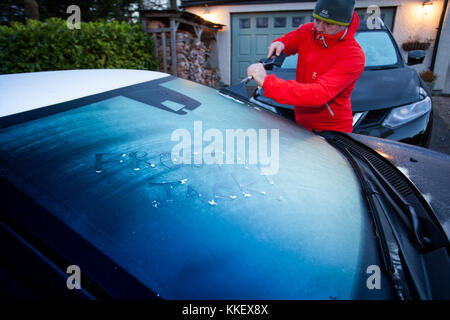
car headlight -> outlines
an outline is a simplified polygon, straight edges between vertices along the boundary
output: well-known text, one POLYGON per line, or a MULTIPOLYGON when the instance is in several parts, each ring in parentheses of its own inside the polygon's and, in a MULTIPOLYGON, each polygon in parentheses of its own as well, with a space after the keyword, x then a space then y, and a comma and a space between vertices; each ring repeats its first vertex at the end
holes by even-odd
POLYGON ((425 89, 421 87, 419 87, 419 95, 421 98, 422 99, 423 99, 429 96, 425 89))
POLYGON ((389 114, 383 122, 382 126, 391 128, 395 128, 413 120, 418 118, 423 115, 431 111, 431 99, 427 96, 426 98, 420 101, 411 104, 396 108, 392 109, 389 114))

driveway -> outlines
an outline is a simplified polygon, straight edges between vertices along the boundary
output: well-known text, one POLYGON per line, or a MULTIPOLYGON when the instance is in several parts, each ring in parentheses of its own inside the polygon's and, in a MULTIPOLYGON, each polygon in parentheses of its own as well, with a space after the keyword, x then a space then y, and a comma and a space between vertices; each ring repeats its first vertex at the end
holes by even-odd
POLYGON ((433 100, 434 113, 433 122, 433 129, 430 142, 429 149, 445 153, 450 155, 450 96, 433 96, 432 100, 433 100))

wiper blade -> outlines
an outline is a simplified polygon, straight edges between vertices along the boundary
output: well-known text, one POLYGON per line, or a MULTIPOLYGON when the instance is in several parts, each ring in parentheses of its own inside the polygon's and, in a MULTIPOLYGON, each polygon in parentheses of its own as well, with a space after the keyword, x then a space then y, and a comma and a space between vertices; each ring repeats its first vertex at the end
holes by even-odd
POLYGON ((398 294, 401 299, 408 299, 416 297, 423 299, 450 299, 450 244, 445 234, 427 213, 425 205, 420 202, 420 196, 414 188, 407 183, 402 182, 405 178, 385 159, 369 148, 342 133, 330 132, 322 132, 321 135, 347 158, 359 180, 375 225, 377 236, 382 254, 382 261, 393 282, 398 294))
POLYGON ((423 234, 421 223, 417 214, 413 206, 406 202, 398 191, 394 188, 388 182, 373 165, 370 161, 368 161, 365 157, 361 155, 365 162, 370 168, 374 174, 381 183, 384 189, 388 192, 390 196, 394 198, 393 201, 389 197, 387 198, 390 203, 396 210, 400 214, 406 214, 409 221, 410 230, 416 243, 420 249, 425 250, 430 249, 433 243, 430 238, 424 235, 423 234))
POLYGON ((341 151, 345 147, 350 153, 355 155, 368 166, 378 182, 381 184, 380 188, 386 193, 388 201, 402 221, 407 227, 412 236, 417 247, 424 252, 428 252, 443 247, 450 247, 448 239, 438 223, 432 219, 433 215, 432 208, 424 201, 420 201, 419 196, 409 184, 402 174, 385 159, 374 151, 345 135, 333 132, 322 132, 321 135, 326 138, 329 143, 341 151))
POLYGON ((376 66, 366 67, 367 70, 381 70, 394 69, 399 67, 396 65, 394 66, 376 66))
POLYGON ((400 299, 411 299, 411 295, 409 289, 400 255, 400 250, 399 246, 389 222, 387 219, 386 214, 387 209, 380 199, 380 195, 373 184, 364 173, 364 171, 351 152, 346 148, 342 148, 341 151, 349 161, 355 172, 361 184, 362 190, 369 206, 369 211, 373 218, 377 237, 381 250, 384 268, 390 275, 398 295, 400 299))

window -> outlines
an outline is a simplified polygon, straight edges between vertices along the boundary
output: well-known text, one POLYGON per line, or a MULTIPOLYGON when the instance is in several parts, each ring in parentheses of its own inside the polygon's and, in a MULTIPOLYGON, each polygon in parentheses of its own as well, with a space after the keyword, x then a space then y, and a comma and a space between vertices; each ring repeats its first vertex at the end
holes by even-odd
POLYGON ((256 18, 256 27, 259 28, 268 28, 268 17, 260 17, 256 18))
POLYGON ((291 55, 286 57, 281 67, 282 68, 292 69, 296 69, 297 65, 298 58, 298 54, 294 54, 296 55, 291 55))
POLYGON ((250 18, 240 18, 239 22, 240 28, 241 29, 247 29, 251 27, 251 25, 250 18))
POLYGON ((274 27, 277 28, 285 28, 286 26, 286 17, 275 17, 274 20, 274 27))
POLYGON ((292 20, 292 27, 294 28, 298 28, 300 25, 304 24, 305 20, 305 17, 293 17, 292 20))
POLYGON ((360 32, 356 34, 355 38, 363 50, 366 58, 365 65, 367 67, 374 67, 387 66, 397 64, 398 60, 396 51, 393 43, 387 32, 371 31, 373 32, 360 32))

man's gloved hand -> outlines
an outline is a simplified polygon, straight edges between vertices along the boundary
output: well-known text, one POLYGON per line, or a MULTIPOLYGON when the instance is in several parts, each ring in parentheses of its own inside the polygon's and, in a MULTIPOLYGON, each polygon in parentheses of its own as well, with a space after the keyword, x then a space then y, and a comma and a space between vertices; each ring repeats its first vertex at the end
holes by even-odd
POLYGON ((282 42, 278 41, 271 43, 269 47, 268 48, 268 53, 267 58, 271 58, 274 55, 278 56, 284 51, 285 47, 285 46, 282 42))
POLYGON ((248 76, 252 76, 254 81, 261 87, 262 86, 267 75, 267 73, 264 67, 261 63, 257 63, 249 66, 247 70, 247 74, 248 76))

